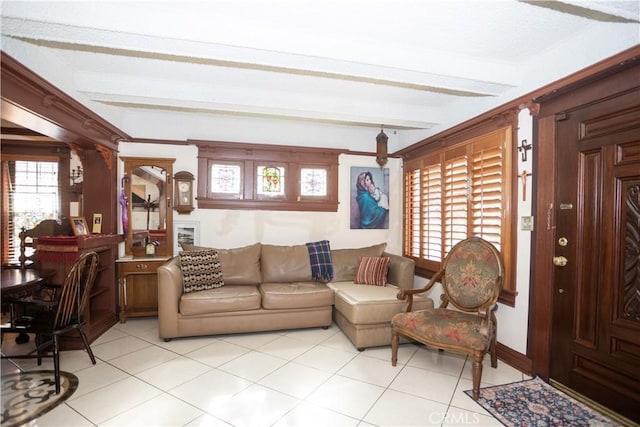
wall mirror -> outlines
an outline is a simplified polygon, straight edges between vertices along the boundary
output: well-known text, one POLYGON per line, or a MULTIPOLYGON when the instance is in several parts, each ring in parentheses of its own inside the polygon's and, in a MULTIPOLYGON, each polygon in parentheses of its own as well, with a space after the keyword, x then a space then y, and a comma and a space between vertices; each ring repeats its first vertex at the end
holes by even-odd
POLYGON ((124 189, 125 200, 120 203, 125 206, 123 214, 123 228, 126 240, 125 255, 136 257, 173 256, 173 235, 172 180, 174 159, 160 158, 120 157, 124 164, 124 175, 122 179, 122 185, 124 189))

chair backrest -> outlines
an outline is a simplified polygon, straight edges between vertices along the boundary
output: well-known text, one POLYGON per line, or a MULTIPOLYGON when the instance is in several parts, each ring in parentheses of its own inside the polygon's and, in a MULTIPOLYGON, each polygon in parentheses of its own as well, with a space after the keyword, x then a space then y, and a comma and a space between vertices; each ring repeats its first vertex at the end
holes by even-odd
POLYGON ((71 228, 67 221, 63 220, 58 220, 50 219, 48 220, 43 220, 37 224, 34 228, 30 229, 23 228, 19 234, 20 244, 20 252, 19 259, 20 267, 25 268, 30 265, 35 263, 35 250, 33 250, 38 237, 43 236, 71 235, 71 228), (31 253, 27 256, 27 247, 32 249, 31 253))
POLYGON ((54 322, 54 328, 58 329, 73 323, 82 321, 82 314, 87 304, 92 287, 96 277, 99 263, 99 258, 96 252, 85 252, 79 256, 70 269, 67 274, 60 290, 58 308, 54 322))
POLYGON ((456 244, 447 255, 443 264, 444 273, 442 283, 445 294, 449 301, 460 310, 467 311, 475 311, 484 306, 495 304, 502 288, 504 277, 504 265, 501 255, 491 243, 479 237, 471 237, 456 244))

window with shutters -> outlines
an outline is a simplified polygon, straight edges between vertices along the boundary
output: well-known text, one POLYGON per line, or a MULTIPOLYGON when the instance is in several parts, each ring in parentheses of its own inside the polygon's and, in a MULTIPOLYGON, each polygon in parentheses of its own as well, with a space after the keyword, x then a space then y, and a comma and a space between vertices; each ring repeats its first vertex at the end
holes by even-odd
MULTIPOLYGON (((415 259, 417 274, 428 277, 440 269, 441 263, 454 245, 470 236, 479 236, 495 245, 503 256, 507 270, 512 269, 506 262, 511 259, 511 226, 510 209, 512 197, 511 190, 512 127, 509 126, 415 158, 406 160, 404 165, 405 217, 404 255, 415 259)), ((505 291, 501 301, 510 304, 515 302, 515 287, 505 282, 505 291)))

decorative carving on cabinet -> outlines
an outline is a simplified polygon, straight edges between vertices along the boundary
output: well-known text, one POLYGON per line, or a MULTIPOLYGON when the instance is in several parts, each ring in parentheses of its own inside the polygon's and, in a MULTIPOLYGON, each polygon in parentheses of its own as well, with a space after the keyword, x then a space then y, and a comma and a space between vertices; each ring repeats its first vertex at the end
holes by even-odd
POLYGON ((640 183, 627 187, 625 200, 626 202, 626 213, 624 259, 623 273, 625 272, 623 284, 623 305, 622 314, 625 318, 636 321, 640 321, 640 183))

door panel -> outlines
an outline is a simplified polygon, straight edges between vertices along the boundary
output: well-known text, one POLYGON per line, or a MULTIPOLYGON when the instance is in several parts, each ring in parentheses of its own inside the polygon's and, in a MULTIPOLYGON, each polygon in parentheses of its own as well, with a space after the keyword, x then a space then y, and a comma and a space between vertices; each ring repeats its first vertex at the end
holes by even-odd
POLYGON ((557 115, 557 148, 556 247, 555 256, 567 258, 567 265, 555 261, 552 333, 552 348, 550 378, 636 421, 640 420, 640 90, 633 89, 620 96, 557 115))

